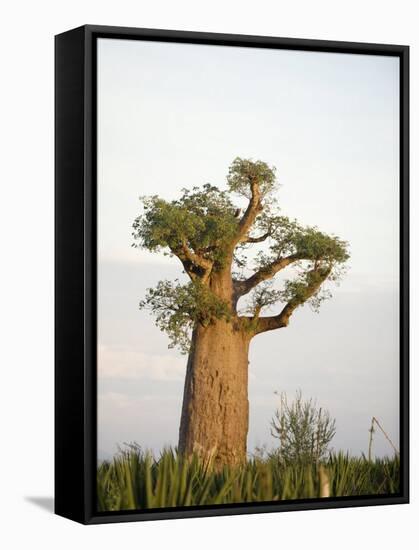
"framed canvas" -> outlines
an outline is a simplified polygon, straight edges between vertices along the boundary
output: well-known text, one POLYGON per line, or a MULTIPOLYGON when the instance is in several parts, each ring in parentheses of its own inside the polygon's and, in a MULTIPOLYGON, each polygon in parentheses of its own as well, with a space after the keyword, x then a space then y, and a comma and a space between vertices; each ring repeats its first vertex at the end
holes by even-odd
POLYGON ((407 46, 93 26, 88 25, 56 36, 56 230, 55 513, 86 524, 126 521, 407 503, 409 486, 408 297, 408 230, 409 50, 407 46))

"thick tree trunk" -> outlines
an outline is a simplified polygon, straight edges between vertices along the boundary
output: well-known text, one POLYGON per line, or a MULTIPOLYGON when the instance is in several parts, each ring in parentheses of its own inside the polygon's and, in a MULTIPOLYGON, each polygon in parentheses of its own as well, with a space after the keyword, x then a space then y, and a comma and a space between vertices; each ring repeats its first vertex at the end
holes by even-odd
POLYGON ((241 330, 235 330, 233 323, 219 320, 206 327, 198 326, 193 333, 191 350, 188 360, 183 401, 179 440, 179 451, 187 457, 195 452, 204 458, 214 455, 217 467, 224 465, 236 465, 245 461, 249 411, 248 396, 248 365, 249 335, 241 330))

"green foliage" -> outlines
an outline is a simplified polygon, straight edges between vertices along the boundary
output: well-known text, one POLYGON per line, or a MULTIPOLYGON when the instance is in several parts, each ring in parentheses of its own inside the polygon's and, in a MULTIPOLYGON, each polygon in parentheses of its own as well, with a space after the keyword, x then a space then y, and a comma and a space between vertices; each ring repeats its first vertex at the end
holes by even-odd
POLYGON ((237 157, 230 166, 227 178, 228 187, 230 191, 246 197, 250 199, 251 193, 251 184, 254 180, 259 184, 261 195, 265 197, 274 190, 276 177, 275 173, 276 171, 275 167, 270 167, 267 163, 260 161, 253 161, 250 159, 244 159, 237 157))
POLYGON ((321 304, 324 300, 331 297, 331 293, 326 289, 320 289, 312 296, 310 296, 310 289, 314 286, 320 285, 322 282, 326 272, 321 269, 318 271, 311 270, 307 271, 302 271, 294 280, 285 280, 283 290, 279 292, 281 300, 288 303, 300 305, 307 301, 311 306, 314 311, 318 312, 321 304))
POLYGON ((169 202, 155 196, 141 198, 144 213, 136 218, 133 225, 135 245, 153 252, 158 252, 165 248, 169 249, 170 254, 175 254, 181 250, 183 245, 187 245, 191 250, 207 259, 222 265, 224 258, 224 250, 223 243, 228 242, 237 231, 238 221, 234 215, 235 208, 226 192, 221 191, 216 187, 206 183, 201 189, 194 187, 191 191, 184 189, 181 197, 177 200, 169 202))
POLYGON ((345 262, 349 257, 347 250, 347 244, 335 236, 330 236, 320 231, 315 227, 298 227, 293 236, 293 244, 297 254, 305 259, 316 261, 321 261, 328 264, 336 262, 341 263, 345 262))
POLYGON ((318 463, 330 453, 329 446, 336 432, 335 420, 331 418, 327 410, 316 407, 316 403, 311 399, 307 400, 303 399, 301 391, 297 391, 295 400, 289 405, 285 392, 280 394, 280 403, 271 422, 271 433, 273 437, 279 440, 279 447, 275 454, 283 464, 307 464, 318 463))
POLYGON ((156 317, 156 324, 163 331, 167 333, 171 341, 170 347, 178 346, 183 353, 188 353, 190 346, 190 333, 196 323, 207 326, 215 319, 230 319, 230 312, 228 306, 198 280, 182 285, 176 279, 175 282, 165 280, 159 282, 155 288, 148 289, 145 299, 140 302, 140 309, 149 309, 156 317))
MULTIPOLYGON (((245 465, 238 467, 224 467, 221 471, 214 469, 211 460, 203 463, 196 455, 185 460, 170 448, 163 451, 158 459, 154 459, 151 454, 142 452, 140 448, 132 446, 130 450, 122 452, 111 461, 102 462, 97 469, 97 495, 99 511, 110 511, 238 503, 245 502, 267 502, 308 498, 318 498, 321 494, 319 468, 316 464, 285 464, 273 456, 264 459, 257 457, 251 458, 245 465)), ((340 453, 329 457, 321 466, 327 474, 330 486, 330 497, 389 494, 399 492, 400 463, 398 457, 380 459, 373 462, 340 453)))
POLYGON ((270 263, 279 257, 294 255, 306 260, 314 262, 322 262, 326 264, 341 264, 345 262, 349 259, 348 246, 346 242, 333 235, 328 235, 322 232, 316 227, 301 226, 296 220, 292 220, 285 216, 273 215, 266 215, 263 213, 257 221, 256 226, 260 232, 269 232, 269 252, 259 256, 259 268, 270 263))
POLYGON ((273 245, 271 247, 271 251, 276 254, 296 254, 307 260, 318 260, 343 262, 349 258, 346 250, 347 244, 334 235, 330 236, 320 231, 315 227, 302 226, 295 220, 291 220, 285 216, 271 217, 273 245))

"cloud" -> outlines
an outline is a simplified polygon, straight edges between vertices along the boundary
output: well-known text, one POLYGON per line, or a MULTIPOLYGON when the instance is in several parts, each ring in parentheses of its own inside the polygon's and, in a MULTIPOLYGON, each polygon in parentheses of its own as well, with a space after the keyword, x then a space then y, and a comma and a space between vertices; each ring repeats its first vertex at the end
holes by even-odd
POLYGON ((98 349, 98 377, 104 379, 110 379, 115 378, 129 380, 145 379, 159 381, 183 380, 185 375, 186 359, 169 354, 161 355, 144 353, 136 350, 125 348, 112 347, 99 344, 98 349))

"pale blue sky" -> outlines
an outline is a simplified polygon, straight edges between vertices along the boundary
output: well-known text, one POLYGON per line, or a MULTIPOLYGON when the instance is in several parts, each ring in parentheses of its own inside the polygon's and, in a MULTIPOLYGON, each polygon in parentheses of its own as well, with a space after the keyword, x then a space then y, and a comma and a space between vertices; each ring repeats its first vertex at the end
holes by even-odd
MULTIPOLYGON (((291 396, 299 387, 307 397, 313 396, 337 418, 338 432, 333 445, 356 453, 366 451, 370 416, 378 417, 394 439, 398 440, 398 98, 398 59, 389 57, 366 56, 100 39, 98 55, 98 97, 99 363, 99 450, 110 454, 117 443, 134 440, 157 451, 163 444, 176 444, 186 358, 166 348, 168 341, 146 313, 137 309, 146 288, 162 278, 175 278, 181 271, 175 260, 131 249, 131 223, 140 210, 138 195, 157 194, 169 199, 177 196, 181 188, 210 182, 223 188, 229 164, 237 156, 257 158, 276 166, 281 188, 277 196, 283 213, 341 236, 351 244, 350 271, 318 315, 306 307, 296 312, 289 328, 259 336, 253 342, 251 351, 249 451, 257 444, 274 444, 269 435, 269 421, 275 405, 274 390, 286 390, 291 396)), ((376 454, 391 451, 377 435, 376 454)))

